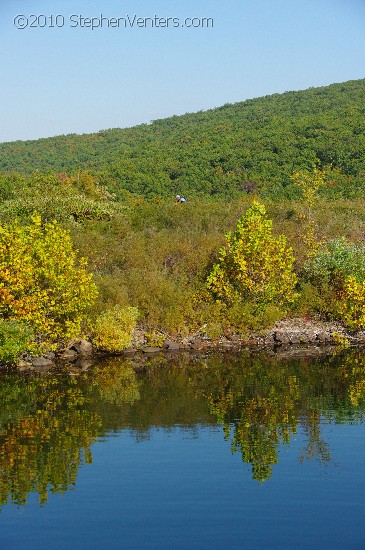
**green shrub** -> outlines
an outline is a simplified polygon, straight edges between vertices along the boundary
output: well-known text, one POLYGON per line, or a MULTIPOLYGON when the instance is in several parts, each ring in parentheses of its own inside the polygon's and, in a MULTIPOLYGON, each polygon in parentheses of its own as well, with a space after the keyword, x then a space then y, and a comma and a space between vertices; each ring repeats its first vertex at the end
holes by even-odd
POLYGON ((278 320, 282 318, 287 312, 274 304, 265 305, 258 309, 256 303, 247 301, 238 301, 225 309, 225 318, 228 325, 228 332, 237 332, 243 337, 247 337, 250 331, 258 331, 273 325, 278 320))
POLYGON ((329 241, 326 245, 314 258, 307 261, 304 267, 306 279, 312 282, 320 284, 325 283, 329 284, 341 290, 345 279, 353 275, 358 282, 365 280, 365 249, 363 246, 350 243, 343 237, 329 241))
POLYGON ((131 345, 132 336, 135 328, 138 315, 138 309, 131 307, 121 307, 117 305, 107 310, 97 318, 92 328, 92 339, 94 344, 98 349, 109 352, 120 352, 127 347, 131 345))
POLYGON ((16 361, 22 353, 26 352, 32 340, 33 334, 30 328, 19 322, 0 319, 0 361, 4 363, 11 364, 15 363, 16 361))
POLYGON ((325 319, 339 319, 339 297, 334 288, 327 283, 322 283, 320 286, 309 282, 302 282, 299 288, 299 295, 294 304, 293 308, 298 315, 303 316, 317 315, 325 319))

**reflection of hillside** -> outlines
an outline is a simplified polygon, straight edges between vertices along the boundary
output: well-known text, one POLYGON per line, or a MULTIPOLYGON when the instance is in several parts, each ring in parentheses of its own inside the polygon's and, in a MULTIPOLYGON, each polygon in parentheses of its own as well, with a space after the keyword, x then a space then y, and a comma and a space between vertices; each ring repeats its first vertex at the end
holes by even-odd
POLYGON ((26 377, 7 375, 0 378, 0 399, 3 405, 0 414, 0 467, 1 477, 0 498, 3 505, 9 500, 21 504, 25 503, 30 492, 37 492, 41 502, 46 502, 48 492, 63 492, 75 484, 79 465, 92 462, 90 446, 99 437, 109 432, 129 428, 138 442, 148 438, 151 428, 175 429, 176 424, 197 431, 199 424, 223 424, 226 439, 231 441, 231 451, 241 453, 243 461, 252 465, 253 478, 263 482, 270 477, 273 465, 278 463, 278 446, 289 443, 299 426, 307 436, 307 444, 299 458, 330 461, 330 450, 320 434, 321 417, 338 422, 356 421, 363 416, 365 401, 365 358, 354 351, 343 357, 322 358, 315 361, 300 359, 283 363, 262 355, 213 355, 203 358, 178 356, 171 359, 151 358, 142 373, 136 374, 128 360, 110 360, 78 378, 68 376, 26 377))

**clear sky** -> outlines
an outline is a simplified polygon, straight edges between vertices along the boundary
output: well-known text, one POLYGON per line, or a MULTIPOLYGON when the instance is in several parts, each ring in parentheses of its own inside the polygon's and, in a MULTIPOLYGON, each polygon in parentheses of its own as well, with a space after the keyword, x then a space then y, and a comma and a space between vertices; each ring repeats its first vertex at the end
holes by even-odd
POLYGON ((44 0, 0 0, 0 141, 37 138, 70 133, 87 133, 103 129, 130 126, 173 115, 197 111, 268 94, 331 84, 365 77, 365 0, 44 0), (212 18, 207 27, 197 18, 212 18), (97 28, 90 28, 92 17, 97 28))

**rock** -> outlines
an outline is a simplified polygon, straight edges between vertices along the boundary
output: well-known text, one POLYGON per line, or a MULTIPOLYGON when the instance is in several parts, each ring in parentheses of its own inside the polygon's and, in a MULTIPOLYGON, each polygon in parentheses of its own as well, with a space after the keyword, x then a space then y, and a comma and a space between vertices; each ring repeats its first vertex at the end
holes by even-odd
POLYGON ((93 347, 92 343, 86 340, 81 340, 81 341, 74 343, 70 347, 70 349, 75 351, 80 354, 87 355, 92 355, 93 351, 93 347))
POLYGON ((275 343, 288 344, 290 341, 288 334, 285 332, 280 331, 277 331, 273 333, 274 339, 275 343))
POLYGON ((258 346, 258 340, 254 338, 249 338, 244 341, 245 345, 251 347, 249 348, 254 348, 258 346))
POLYGON ((326 341, 330 341, 331 339, 330 335, 324 331, 320 331, 322 332, 317 333, 317 340, 321 343, 325 343, 326 341))
POLYGON ((17 367, 19 371, 21 371, 32 370, 33 368, 32 363, 21 359, 17 362, 17 367))
POLYGON ((227 336, 230 341, 239 343, 241 341, 241 337, 237 334, 232 334, 227 336))
POLYGON ((128 347, 123 350, 123 354, 128 355, 134 355, 136 353, 136 349, 132 347, 128 347))
POLYGON ((182 350, 186 350, 190 349, 190 348, 189 344, 185 343, 181 343, 180 345, 180 349, 182 350))
POLYGON ((59 359, 63 360, 72 361, 76 360, 77 358, 77 353, 75 350, 71 349, 67 349, 59 355, 59 359))
POLYGON ((206 345, 204 345, 204 343, 200 341, 193 341, 195 342, 191 342, 189 346, 191 350, 199 350, 206 349, 206 345))
POLYGON ((147 346, 141 349, 143 350, 140 350, 144 353, 157 353, 161 351, 162 350, 158 347, 151 346, 147 346))
POLYGON ((53 352, 48 352, 43 355, 43 356, 48 359, 52 361, 56 358, 56 354, 53 352))
POLYGON ((32 366, 36 368, 51 368, 56 366, 52 360, 45 357, 36 357, 31 359, 32 366))
POLYGON ((52 370, 55 366, 55 365, 51 366, 44 366, 32 367, 32 372, 35 372, 41 374, 45 374, 52 370))
POLYGON ((170 351, 176 351, 180 349, 180 345, 176 342, 170 341, 166 341, 164 345, 164 349, 166 349, 170 351))
POLYGON ((300 344, 302 341, 302 335, 299 333, 291 333, 293 334, 289 334, 288 339, 289 337, 289 342, 292 344, 300 344))

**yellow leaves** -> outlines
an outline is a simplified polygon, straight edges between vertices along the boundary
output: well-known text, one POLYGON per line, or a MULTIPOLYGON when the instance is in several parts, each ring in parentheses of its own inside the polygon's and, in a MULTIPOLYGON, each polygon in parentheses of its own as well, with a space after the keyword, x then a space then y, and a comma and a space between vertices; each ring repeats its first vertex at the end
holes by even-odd
POLYGON ((219 253, 219 263, 214 265, 213 269, 207 280, 208 289, 218 298, 232 303, 243 298, 253 299, 264 305, 271 303, 275 300, 276 303, 292 302, 296 296, 294 289, 297 280, 292 268, 294 261, 292 249, 286 246, 285 236, 273 237, 272 232, 272 222, 266 218, 266 211, 264 205, 255 201, 238 222, 235 231, 227 234, 227 244, 219 253))
POLYGON ((312 172, 306 171, 300 172, 295 172, 292 176, 292 180, 301 190, 304 201, 303 207, 299 213, 299 217, 303 224, 303 232, 302 237, 305 245, 307 258, 314 257, 318 251, 320 246, 317 236, 317 226, 314 219, 312 210, 318 198, 318 190, 326 184, 325 179, 327 172, 314 167, 312 172))
POLYGON ((100 349, 112 352, 119 352, 131 345, 131 339, 138 315, 138 309, 131 307, 122 308, 119 306, 115 306, 101 314, 95 322, 93 329, 93 343, 100 349))
POLYGON ((42 221, 41 217, 38 213, 34 213, 31 217, 31 220, 35 226, 40 228, 42 223, 42 221))
POLYGON ((11 226, 0 227, 0 293, 1 297, 0 312, 6 318, 23 321, 33 328, 44 341, 77 335, 84 312, 97 295, 97 289, 86 270, 84 260, 79 262, 73 249, 70 235, 55 222, 46 223, 43 228, 41 217, 34 213, 31 225, 21 226, 15 223, 11 226))
POLYGON ((345 279, 339 307, 339 312, 350 329, 355 330, 360 329, 365 327, 365 280, 359 283, 354 276, 350 276, 345 279))

